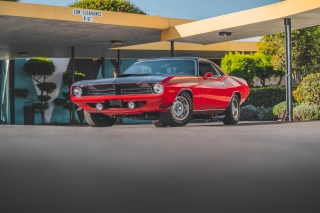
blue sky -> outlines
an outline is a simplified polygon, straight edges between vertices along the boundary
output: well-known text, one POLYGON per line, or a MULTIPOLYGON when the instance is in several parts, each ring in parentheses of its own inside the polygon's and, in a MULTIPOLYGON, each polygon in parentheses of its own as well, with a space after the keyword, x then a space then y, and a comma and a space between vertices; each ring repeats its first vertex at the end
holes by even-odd
MULTIPOLYGON (((151 15, 157 15, 167 17, 188 19, 199 20, 212 17, 230 13, 253 8, 278 2, 281 0, 132 0, 130 1, 151 15)), ((74 0, 22 0, 20 2, 52 5, 61 6, 66 6, 70 3, 74 2, 74 0)))

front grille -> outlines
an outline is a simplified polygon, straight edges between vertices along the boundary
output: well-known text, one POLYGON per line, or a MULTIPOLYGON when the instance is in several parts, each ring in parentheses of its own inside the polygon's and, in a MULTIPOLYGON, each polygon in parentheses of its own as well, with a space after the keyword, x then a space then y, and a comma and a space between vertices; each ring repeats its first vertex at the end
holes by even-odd
POLYGON ((127 89, 121 89, 121 94, 148 94, 152 93, 152 89, 150 88, 129 88, 127 89))
POLYGON ((101 95, 114 95, 115 93, 115 89, 111 89, 99 90, 91 90, 93 89, 89 90, 88 91, 87 95, 89 96, 93 96, 98 95, 96 96, 101 95))
POLYGON ((149 94, 153 93, 151 86, 147 87, 141 87, 136 84, 125 84, 121 85, 117 85, 119 93, 120 94, 149 94))
POLYGON ((136 84, 114 84, 116 85, 110 84, 107 84, 103 85, 90 85, 83 87, 84 91, 83 95, 86 96, 104 96, 132 94, 151 94, 153 93, 152 86, 151 84, 146 85, 145 84, 143 88, 136 84))
POLYGON ((113 85, 109 84, 106 84, 102 85, 89 85, 85 87, 86 92, 85 95, 89 96, 93 96, 110 95, 115 95, 115 89, 113 85))

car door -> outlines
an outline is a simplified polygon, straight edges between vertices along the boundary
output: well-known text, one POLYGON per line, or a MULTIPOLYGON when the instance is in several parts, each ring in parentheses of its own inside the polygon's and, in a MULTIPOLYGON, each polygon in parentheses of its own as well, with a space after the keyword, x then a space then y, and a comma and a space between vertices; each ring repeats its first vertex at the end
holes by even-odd
POLYGON ((226 76, 220 74, 213 65, 213 64, 207 61, 199 61, 199 77, 201 80, 201 99, 199 107, 200 110, 218 110, 225 109, 226 107, 226 89, 224 80, 226 76), (212 77, 207 78, 203 76, 208 72, 210 72, 213 74, 212 77))

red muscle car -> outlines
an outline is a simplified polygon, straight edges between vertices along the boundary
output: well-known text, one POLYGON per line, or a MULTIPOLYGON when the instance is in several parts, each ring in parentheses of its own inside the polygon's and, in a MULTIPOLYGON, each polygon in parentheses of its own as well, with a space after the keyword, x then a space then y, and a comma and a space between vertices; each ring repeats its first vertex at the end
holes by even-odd
POLYGON ((231 76, 223 72, 217 65, 210 61, 205 59, 192 57, 176 57, 170 58, 150 59, 136 62, 123 73, 115 78, 81 81, 74 83, 71 87, 71 99, 79 108, 84 110, 84 114, 88 124, 94 127, 99 127, 112 126, 116 121, 118 117, 152 120, 155 127, 164 127, 169 126, 173 127, 186 125, 192 119, 198 119, 217 118, 221 120, 227 125, 237 124, 240 116, 240 106, 248 96, 250 91, 247 82, 243 79, 231 76))

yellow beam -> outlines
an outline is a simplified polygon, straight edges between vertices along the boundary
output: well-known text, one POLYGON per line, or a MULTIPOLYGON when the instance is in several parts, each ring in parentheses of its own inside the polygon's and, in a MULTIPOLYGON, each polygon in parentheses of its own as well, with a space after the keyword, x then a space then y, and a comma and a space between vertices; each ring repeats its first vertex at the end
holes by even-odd
MULTIPOLYGON (((238 51, 253 52, 257 51, 257 43, 255 42, 226 42, 214 44, 203 45, 199 44, 187 43, 179 42, 175 42, 175 50, 180 51, 178 50, 199 51, 238 51)), ((139 45, 135 45, 123 47, 115 48, 110 48, 113 50, 119 49, 122 50, 170 50, 171 46, 170 42, 155 42, 153 43, 143 44, 139 45)))
POLYGON ((225 15, 206 19, 189 23, 174 26, 162 31, 162 41, 166 41, 171 40, 182 38, 213 32, 217 32, 236 27, 259 23, 263 24, 263 22, 292 16, 297 14, 316 9, 320 8, 320 0, 288 0, 274 4, 261 7, 243 11, 225 15))
MULTIPOLYGON (((17 2, 12 2, 0 1, 0 16, 12 16, 30 18, 46 19, 66 21, 82 22, 82 16, 78 15, 73 15, 73 8, 69 7, 64 7, 47 5, 33 4, 17 2)), ((127 13, 118 12, 102 11, 102 17, 94 17, 93 23, 100 24, 105 24, 123 26, 139 27, 157 29, 167 29, 172 26, 188 23, 193 21, 192 20, 188 20, 162 17, 127 13)))

